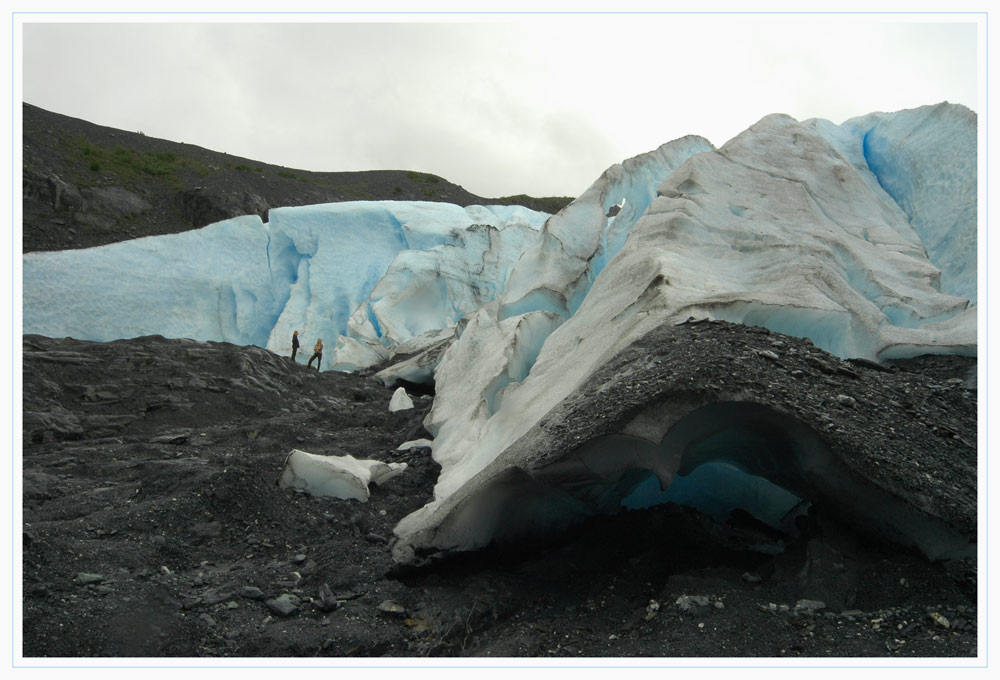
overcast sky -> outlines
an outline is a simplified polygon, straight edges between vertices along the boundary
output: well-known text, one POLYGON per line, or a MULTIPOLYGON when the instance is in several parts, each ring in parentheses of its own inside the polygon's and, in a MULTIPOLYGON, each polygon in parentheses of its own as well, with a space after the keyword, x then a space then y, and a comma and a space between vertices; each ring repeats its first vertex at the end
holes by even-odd
POLYGON ((719 146, 770 112, 787 113, 800 120, 817 116, 839 123, 853 116, 949 101, 978 110, 980 82, 977 16, 895 15, 888 18, 866 15, 507 15, 502 22, 469 14, 443 24, 438 17, 381 17, 380 23, 342 23, 341 17, 261 17, 271 23, 205 23, 205 17, 176 15, 166 24, 135 15, 126 23, 92 23, 87 15, 26 16, 23 25, 23 100, 46 109, 97 123, 298 169, 317 170, 405 169, 436 173, 486 198, 512 194, 580 195, 608 166, 687 134, 700 134, 719 146))

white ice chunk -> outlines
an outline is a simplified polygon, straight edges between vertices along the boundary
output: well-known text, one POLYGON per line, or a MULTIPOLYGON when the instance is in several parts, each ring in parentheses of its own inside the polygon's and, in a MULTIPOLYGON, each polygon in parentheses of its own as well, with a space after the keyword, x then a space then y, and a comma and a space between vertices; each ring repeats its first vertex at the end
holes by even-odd
POLYGON ((392 387, 402 382, 427 385, 434 385, 434 373, 443 353, 454 340, 456 327, 452 326, 438 331, 427 333, 395 347, 395 352, 392 358, 397 362, 378 372, 375 376, 387 387, 392 387))
POLYGON ((325 496, 343 499, 351 499, 367 502, 370 495, 368 487, 370 483, 382 484, 406 469, 406 463, 385 463, 374 460, 359 460, 349 455, 341 456, 323 456, 295 449, 286 458, 279 480, 279 487, 297 489, 315 496, 325 496))
POLYGON ((399 387, 394 392, 389 405, 389 411, 394 412, 411 409, 414 407, 414 403, 407 393, 404 387, 399 387))
POLYGON ((406 451, 415 448, 433 448, 433 441, 425 438, 420 439, 407 441, 397 447, 397 450, 402 451, 406 451))

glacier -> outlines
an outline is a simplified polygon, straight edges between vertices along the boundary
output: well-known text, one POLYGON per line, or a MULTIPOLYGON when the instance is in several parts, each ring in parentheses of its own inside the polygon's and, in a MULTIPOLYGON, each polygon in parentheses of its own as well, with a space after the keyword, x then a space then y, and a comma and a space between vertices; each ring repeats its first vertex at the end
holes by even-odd
POLYGON ((324 352, 321 368, 355 369, 389 357, 386 348, 420 334, 428 324, 428 306, 416 304, 419 298, 440 300, 431 324, 455 324, 461 316, 489 299, 502 284, 509 268, 536 234, 549 215, 517 206, 461 207, 443 203, 382 201, 341 203, 270 210, 267 225, 255 216, 239 217, 178 234, 143 238, 90 249, 26 254, 23 259, 23 323, 25 332, 99 341, 150 335, 261 346, 280 354, 290 354, 292 332, 298 329, 303 346, 298 358, 304 364, 316 339, 335 351, 324 352), (441 253, 459 255, 456 263, 441 253), (411 296, 400 302, 403 291, 411 296), (435 297, 446 290, 449 297, 435 297))
MULTIPOLYGON (((489 320, 501 318, 510 287, 494 306, 484 308, 444 357, 438 370, 439 391, 428 419, 435 440, 435 457, 444 467, 436 493, 446 498, 516 440, 618 351, 662 323, 694 317, 740 322, 811 340, 818 346, 842 357, 883 358, 933 352, 975 353, 975 307, 966 299, 940 291, 940 270, 932 264, 904 211, 880 189, 877 178, 866 176, 816 130, 825 128, 818 121, 798 122, 784 115, 768 116, 719 150, 694 155, 670 174, 620 250, 592 284, 578 311, 539 342, 537 357, 526 380, 506 385, 502 409, 470 408, 480 394, 479 381, 448 383, 446 377, 483 370, 464 346, 484 343, 493 332, 489 320)), ((943 244, 947 259, 975 264, 975 243, 962 238, 943 244)), ((592 212, 590 221, 577 223, 577 238, 592 243, 603 228, 602 220, 592 212)), ((561 250, 544 271, 575 271, 577 255, 561 250)), ((951 171, 931 151, 923 161, 943 173, 951 171)), ((955 176, 960 188, 976 183, 974 174, 955 176)), ((551 304, 545 311, 560 316, 565 307, 551 304)), ((860 129, 853 136, 855 148, 864 144, 860 129)), ((941 122, 946 131, 956 123, 948 117, 941 122)), ((564 291, 577 281, 564 276, 564 291)), ((974 220, 963 229, 975 231, 974 220)))
MULTIPOLYGON (((977 355, 977 115, 964 107, 944 103, 900 112, 867 114, 841 123, 768 115, 719 148, 698 136, 684 137, 609 168, 585 193, 553 217, 517 207, 367 202, 273 209, 266 224, 254 217, 237 218, 199 230, 84 250, 24 255, 24 332, 102 340, 150 334, 255 344, 286 355, 293 330, 299 330, 305 356, 317 336, 327 344, 322 369, 353 370, 392 363, 378 375, 389 386, 400 382, 433 384, 436 396, 424 425, 434 437, 432 456, 442 467, 433 502, 399 522, 396 558, 403 563, 428 552, 480 548, 518 524, 564 524, 595 511, 609 512, 658 499, 697 497, 705 479, 737 479, 724 455, 682 473, 671 497, 649 489, 649 470, 667 488, 682 464, 676 452, 648 453, 669 445, 668 432, 646 427, 623 447, 619 463, 593 463, 608 474, 560 476, 559 460, 587 459, 588 441, 550 439, 545 428, 628 349, 669 327, 691 321, 736 323, 804 339, 835 357, 880 361, 929 353, 977 355), (519 512, 500 515, 487 499, 531 497, 519 512), (590 490, 568 499, 563 488, 569 478, 590 490)), ((759 512, 773 521, 809 494, 836 495, 796 479, 779 478, 755 457, 736 465, 765 501, 759 512)), ((935 554, 954 552, 960 541, 926 528, 927 522, 903 508, 883 531, 935 554)), ((894 482, 884 479, 846 485, 855 502, 869 502, 894 482)), ((681 409, 647 416, 677 422, 691 410, 681 409)), ((592 434, 596 441, 623 434, 613 428, 592 434)), ((639 427, 625 418, 614 427, 639 427)))

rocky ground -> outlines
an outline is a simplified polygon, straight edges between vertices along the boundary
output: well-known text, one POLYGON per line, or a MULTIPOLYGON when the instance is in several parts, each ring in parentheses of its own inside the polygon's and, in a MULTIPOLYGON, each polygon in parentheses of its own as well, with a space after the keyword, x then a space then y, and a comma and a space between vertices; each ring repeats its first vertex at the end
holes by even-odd
MULTIPOLYGON (((390 391, 368 376, 318 372, 259 348, 151 337, 102 343, 24 336, 22 653, 27 657, 376 657, 975 657, 978 642, 976 565, 929 562, 915 552, 869 541, 830 521, 806 541, 785 537, 788 548, 777 556, 753 551, 745 517, 723 524, 673 505, 590 520, 548 544, 464 555, 421 569, 398 569, 391 560, 392 529, 399 519, 430 500, 438 469, 424 447, 398 452, 397 445, 427 435, 420 424, 432 397, 416 396, 414 410, 389 413, 390 391), (373 490, 368 503, 311 497, 276 486, 284 458, 292 449, 408 463, 407 471, 373 490)), ((975 410, 974 359, 928 357, 898 364, 912 390, 975 410)), ((746 343, 768 352, 774 336, 747 332, 746 343)), ((975 431, 955 434, 975 442, 975 431)))
POLYGON ((448 202, 465 206, 475 204, 516 204, 554 214, 573 199, 566 197, 538 198, 522 195, 494 198, 480 197, 440 177, 422 172, 399 170, 352 172, 312 172, 273 165, 191 145, 149 137, 140 131, 122 131, 23 104, 23 253, 98 246, 134 238, 180 232, 236 216, 258 214, 265 222, 270 208, 356 200, 408 200, 448 202))

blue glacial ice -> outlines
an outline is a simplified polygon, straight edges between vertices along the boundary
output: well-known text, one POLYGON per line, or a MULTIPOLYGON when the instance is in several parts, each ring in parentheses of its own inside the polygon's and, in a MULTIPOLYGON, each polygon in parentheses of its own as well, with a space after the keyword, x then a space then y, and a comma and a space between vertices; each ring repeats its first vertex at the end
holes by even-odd
POLYGON ((653 151, 627 160, 608 169, 580 197, 545 223, 539 243, 522 257, 511 274, 502 298, 500 314, 505 318, 531 311, 545 310, 565 318, 573 314, 581 303, 594 279, 623 245, 631 229, 656 197, 657 188, 676 168, 693 155, 714 149, 707 140, 696 136, 689 136, 665 144, 653 151))
MULTIPOLYGON (((450 297, 437 302, 440 308, 431 325, 452 323, 501 289, 510 266, 533 239, 548 215, 517 206, 467 207, 437 203, 388 201, 332 204, 271 210, 268 224, 253 216, 236 218, 180 234, 146 238, 90 249, 24 255, 23 332, 101 341, 152 334, 262 346, 289 355, 292 330, 299 330, 304 346, 299 358, 304 363, 316 338, 324 339, 323 369, 334 364, 338 337, 352 336, 352 314, 359 336, 380 345, 429 329, 424 308, 392 301, 394 295, 423 289, 431 294, 446 290, 450 297), (379 294, 390 297, 381 307, 369 297, 381 282, 379 294)), ((373 348, 363 346, 369 358, 377 354, 373 348)))
POLYGON ((265 346, 272 324, 280 315, 295 268, 274 271, 268 263, 269 231, 256 215, 232 219, 180 234, 139 239, 98 248, 28 254, 23 257, 23 332, 101 341, 152 334, 265 346))

